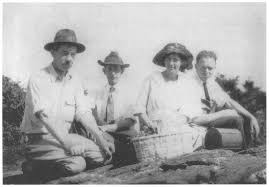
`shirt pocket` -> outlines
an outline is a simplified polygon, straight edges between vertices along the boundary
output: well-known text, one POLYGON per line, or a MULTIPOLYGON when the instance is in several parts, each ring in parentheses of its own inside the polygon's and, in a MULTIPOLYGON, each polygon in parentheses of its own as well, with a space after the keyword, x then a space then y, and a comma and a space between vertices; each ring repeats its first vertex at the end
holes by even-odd
POLYGON ((63 118, 65 121, 72 122, 74 118, 75 115, 76 105, 74 98, 68 98, 64 100, 63 107, 63 118))

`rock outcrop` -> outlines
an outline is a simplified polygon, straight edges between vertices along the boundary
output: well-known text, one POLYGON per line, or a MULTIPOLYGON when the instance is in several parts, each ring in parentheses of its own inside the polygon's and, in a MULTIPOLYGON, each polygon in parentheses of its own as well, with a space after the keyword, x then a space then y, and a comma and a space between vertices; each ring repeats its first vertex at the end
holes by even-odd
POLYGON ((202 184, 200 183, 209 184, 266 184, 266 145, 257 147, 238 152, 237 153, 229 150, 220 149, 214 150, 203 150, 196 152, 183 155, 177 158, 166 160, 168 161, 144 162, 115 168, 113 165, 109 165, 91 170, 86 171, 74 176, 68 177, 63 177, 55 180, 34 182, 27 179, 22 175, 12 176, 4 179, 4 184, 30 184, 37 183, 60 184, 202 184))
POLYGON ((181 157, 172 159, 165 161, 150 162, 144 163, 139 163, 118 168, 114 168, 110 165, 95 169, 96 170, 87 171, 75 176, 62 178, 48 182, 51 184, 94 184, 172 184, 195 184, 199 183, 214 184, 233 184, 256 183, 266 183, 266 150, 265 146, 261 146, 236 153, 232 151, 220 149, 216 150, 201 150, 201 151, 183 155, 181 157))

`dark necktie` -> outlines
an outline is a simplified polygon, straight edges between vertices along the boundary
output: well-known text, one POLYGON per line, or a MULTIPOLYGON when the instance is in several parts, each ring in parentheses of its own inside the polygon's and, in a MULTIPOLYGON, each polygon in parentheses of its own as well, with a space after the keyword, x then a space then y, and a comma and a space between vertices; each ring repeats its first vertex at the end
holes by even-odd
POLYGON ((203 82, 204 91, 205 95, 205 99, 209 101, 210 101, 209 93, 208 92, 207 83, 205 82, 203 82))
POLYGON ((208 114, 210 111, 210 99, 208 91, 207 84, 206 82, 203 82, 204 93, 205 95, 205 99, 201 99, 201 102, 207 106, 208 107, 203 108, 203 110, 205 110, 208 114))
POLYGON ((106 115, 105 120, 108 124, 109 123, 114 120, 114 107, 113 94, 112 94, 115 90, 115 88, 114 87, 110 87, 109 93, 108 96, 106 110, 106 115))

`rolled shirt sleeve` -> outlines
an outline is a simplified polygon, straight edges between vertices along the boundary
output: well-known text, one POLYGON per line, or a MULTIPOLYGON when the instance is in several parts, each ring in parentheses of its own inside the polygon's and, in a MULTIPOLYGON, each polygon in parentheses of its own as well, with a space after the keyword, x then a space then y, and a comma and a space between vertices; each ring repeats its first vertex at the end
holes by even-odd
POLYGON ((32 133, 47 132, 47 130, 40 121, 40 120, 36 118, 36 112, 40 111, 41 110, 48 115, 49 119, 51 117, 50 112, 51 114, 49 103, 49 99, 46 95, 45 93, 49 92, 45 89, 45 85, 43 80, 42 82, 42 77, 39 75, 35 75, 31 77, 30 78, 28 82, 27 91, 25 101, 25 106, 24 117, 21 126, 21 131, 27 133, 32 133))
POLYGON ((50 108, 48 104, 48 98, 41 94, 46 93, 46 90, 43 88, 41 82, 40 84, 38 79, 30 78, 27 89, 26 104, 27 106, 28 104, 28 110, 27 112, 32 116, 32 120, 38 120, 35 116, 36 112, 40 111, 41 110, 48 115, 50 112, 50 108))

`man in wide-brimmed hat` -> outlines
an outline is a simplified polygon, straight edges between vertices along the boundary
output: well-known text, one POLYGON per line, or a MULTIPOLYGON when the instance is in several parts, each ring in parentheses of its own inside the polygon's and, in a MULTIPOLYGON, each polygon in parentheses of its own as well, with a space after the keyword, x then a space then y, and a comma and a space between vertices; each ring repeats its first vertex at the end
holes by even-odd
POLYGON ((110 137, 108 139, 115 143, 116 151, 114 155, 113 161, 120 156, 123 160, 129 158, 129 159, 135 154, 128 148, 127 144, 121 144, 121 139, 125 139, 131 136, 135 136, 138 131, 138 126, 136 118, 133 116, 131 104, 132 100, 131 95, 128 91, 128 87, 124 87, 121 79, 125 69, 129 67, 129 64, 124 63, 118 52, 112 51, 105 59, 104 61, 98 60, 98 64, 103 66, 103 71, 105 76, 107 80, 107 84, 103 86, 96 92, 95 103, 94 115, 98 125, 101 130, 108 133, 104 137, 110 137))
POLYGON ((51 53, 53 59, 51 64, 32 75, 29 81, 27 89, 25 112, 21 128, 22 132, 26 135, 25 142, 27 146, 26 155, 26 161, 22 166, 23 172, 32 176, 36 176, 45 175, 47 178, 50 173, 54 177, 71 175, 83 171, 86 167, 86 162, 84 157, 88 158, 94 163, 101 163, 105 160, 105 155, 111 155, 113 151, 113 145, 105 140, 100 134, 99 130, 92 115, 91 110, 84 106, 84 102, 85 96, 80 82, 75 76, 71 75, 69 71, 73 64, 77 53, 81 53, 85 50, 85 46, 78 42, 74 31, 69 29, 62 29, 57 32, 53 42, 47 44, 43 47, 51 53), (88 139, 76 134, 71 134, 71 124, 74 119, 78 121, 90 131, 96 140, 96 143, 88 139))

